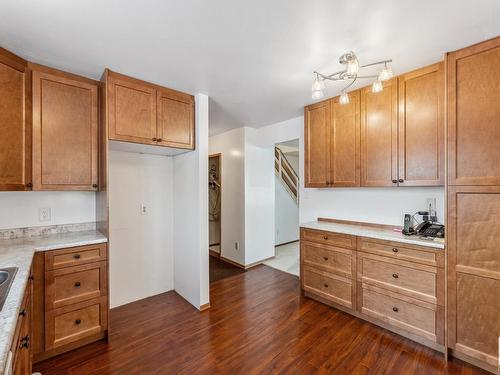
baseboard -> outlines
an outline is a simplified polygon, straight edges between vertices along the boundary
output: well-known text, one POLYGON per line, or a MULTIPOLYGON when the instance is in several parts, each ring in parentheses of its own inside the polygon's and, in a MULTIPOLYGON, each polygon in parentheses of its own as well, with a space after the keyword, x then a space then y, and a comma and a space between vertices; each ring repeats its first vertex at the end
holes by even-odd
POLYGON ((214 257, 219 258, 221 257, 219 252, 217 252, 213 250, 210 250, 209 248, 209 255, 214 257))
POLYGON ((241 264, 232 260, 226 258, 221 255, 220 258, 220 259, 237 267, 243 269, 247 270, 251 268, 259 265, 271 259, 275 258, 275 256, 272 256, 268 258, 262 260, 246 265, 241 264))
POLYGON ((224 257, 221 255, 220 254, 220 259, 239 268, 245 269, 245 266, 237 262, 224 257))
POLYGON ((296 240, 290 241, 282 243, 275 245, 275 247, 278 247, 286 245, 297 242, 301 241, 298 239, 296 240))
POLYGON ((275 256, 271 256, 271 257, 261 260, 257 262, 252 263, 245 266, 245 269, 249 269, 253 267, 257 266, 267 261, 275 258, 275 256))
POLYGON ((210 303, 208 303, 201 305, 199 308, 200 312, 205 311, 209 309, 210 309, 211 305, 210 307, 210 303))

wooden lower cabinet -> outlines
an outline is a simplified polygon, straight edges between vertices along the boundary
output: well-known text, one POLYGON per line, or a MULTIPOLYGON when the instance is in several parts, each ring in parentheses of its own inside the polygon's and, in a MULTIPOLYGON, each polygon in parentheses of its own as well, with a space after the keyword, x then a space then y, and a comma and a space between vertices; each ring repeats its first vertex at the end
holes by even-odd
POLYGON ((420 246, 309 229, 301 227, 301 280, 302 288, 306 296, 335 307, 440 351, 445 352, 444 339, 445 310, 444 281, 444 251, 420 246), (329 240, 340 238, 348 248, 330 244, 329 240), (349 248, 350 244, 358 244, 356 249, 349 248))
POLYGON ((35 317, 34 326, 34 362, 40 361, 98 340, 107 337, 108 323, 108 273, 107 250, 106 244, 97 244, 43 252, 35 253, 34 270, 35 289, 34 298, 35 317))
POLYGON ((13 340, 11 349, 13 356, 13 375, 31 375, 32 365, 32 347, 31 343, 32 331, 32 284, 30 279, 27 286, 21 307, 13 340))

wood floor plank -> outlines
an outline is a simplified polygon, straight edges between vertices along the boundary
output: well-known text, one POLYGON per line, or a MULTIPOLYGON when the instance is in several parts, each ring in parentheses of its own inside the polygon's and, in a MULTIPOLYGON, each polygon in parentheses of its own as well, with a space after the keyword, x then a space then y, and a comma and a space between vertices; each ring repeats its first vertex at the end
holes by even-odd
POLYGON ((201 313, 174 292, 165 293, 113 309, 110 314, 112 331, 109 344, 98 342, 37 364, 33 368, 45 375, 80 375, 217 374, 354 374, 467 374, 482 375, 488 373, 453 358, 447 365, 441 354, 348 314, 301 296, 298 278, 266 266, 258 266, 248 271, 212 283, 210 293, 211 309, 201 313))

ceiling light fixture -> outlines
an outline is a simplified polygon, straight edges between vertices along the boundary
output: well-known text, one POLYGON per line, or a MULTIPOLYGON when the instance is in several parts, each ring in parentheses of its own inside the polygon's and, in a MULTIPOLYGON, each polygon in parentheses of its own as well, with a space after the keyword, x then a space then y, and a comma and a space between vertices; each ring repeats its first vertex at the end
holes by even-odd
POLYGON ((372 92, 376 93, 384 90, 382 82, 391 79, 393 75, 392 70, 388 64, 393 61, 390 59, 363 65, 360 65, 357 57, 354 52, 350 51, 340 56, 339 63, 346 66, 344 70, 329 75, 325 75, 315 71, 314 82, 312 86, 312 98, 317 100, 324 97, 325 80, 336 81, 343 81, 350 80, 349 84, 342 89, 340 98, 339 100, 341 104, 345 104, 349 103, 349 98, 346 90, 354 84, 357 79, 375 79, 372 86, 372 92), (361 68, 384 64, 384 67, 378 75, 358 75, 361 68))

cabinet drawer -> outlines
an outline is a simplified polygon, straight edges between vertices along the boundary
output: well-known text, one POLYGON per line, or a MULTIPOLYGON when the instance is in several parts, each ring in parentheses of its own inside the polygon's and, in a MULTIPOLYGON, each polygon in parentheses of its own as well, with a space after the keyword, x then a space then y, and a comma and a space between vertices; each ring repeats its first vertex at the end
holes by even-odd
POLYGON ((396 261, 383 257, 365 255, 361 255, 358 267, 362 282, 374 285, 432 303, 437 303, 437 272, 436 268, 421 265, 417 265, 406 262, 396 261))
POLYGON ((353 281, 350 279, 325 272, 321 270, 313 268, 305 265, 303 274, 304 278, 304 290, 315 294, 319 296, 349 308, 353 308, 353 281))
POLYGON ((332 272, 350 278, 356 277, 354 276, 352 271, 352 267, 354 262, 353 257, 354 252, 355 251, 311 242, 302 242, 301 247, 303 263, 314 267, 322 269, 325 271, 332 272))
POLYGON ((434 251, 419 246, 415 246, 404 243, 399 243, 388 241, 360 238, 358 241, 358 250, 369 253, 390 257, 394 259, 398 259, 416 262, 417 263, 440 267, 444 267, 444 250, 438 250, 434 251))
POLYGON ((317 230, 302 228, 301 231, 301 240, 322 243, 329 245, 341 247, 349 249, 356 249, 356 237, 348 235, 317 230))
POLYGON ((361 312, 364 314, 404 330, 432 341, 437 342, 437 306, 409 298, 396 293, 384 292, 370 288, 362 287, 362 301, 361 312))
POLYGON ((90 264, 48 271, 45 274, 45 309, 49 310, 91 299, 103 296, 107 294, 106 266, 106 262, 99 262, 90 264))
POLYGON ((45 317, 45 340, 46 350, 53 349, 74 342, 101 332, 107 329, 106 317, 107 301, 105 296, 75 305, 69 306, 46 312, 45 317))
POLYGON ((57 269, 102 261, 107 259, 106 244, 102 243, 103 244, 89 245, 45 252, 45 270, 57 269))

